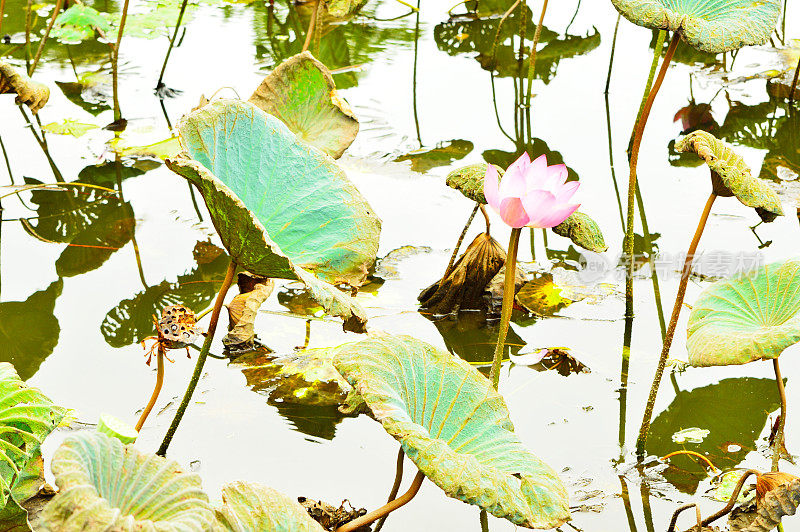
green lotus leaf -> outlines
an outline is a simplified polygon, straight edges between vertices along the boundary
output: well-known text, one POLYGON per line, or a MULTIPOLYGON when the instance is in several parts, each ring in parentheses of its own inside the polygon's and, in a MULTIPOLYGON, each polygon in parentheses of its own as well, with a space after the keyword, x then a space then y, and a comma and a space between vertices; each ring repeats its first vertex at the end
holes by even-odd
POLYGON ((352 406, 362 400, 387 432, 400 442, 405 453, 423 473, 449 496, 480 507, 496 516, 528 528, 552 528, 562 525, 570 518, 566 489, 554 471, 526 448, 515 434, 504 400, 485 377, 463 360, 412 337, 384 335, 341 346, 334 358, 334 366, 354 388, 348 401, 352 406))
POLYGON ((361 330, 367 316, 353 298, 305 270, 310 268, 327 281, 358 286, 363 283, 377 251, 380 222, 358 191, 329 157, 300 141, 277 119, 246 102, 221 100, 210 104, 185 117, 179 126, 182 143, 187 152, 166 161, 168 167, 197 186, 204 198, 215 226, 232 259, 251 273, 267 277, 301 280, 329 313, 342 317, 348 330, 361 330))
POLYGON ((57 17, 52 31, 51 36, 66 44, 77 44, 85 40, 93 39, 96 31, 107 33, 111 28, 109 23, 100 12, 91 7, 80 4, 72 5, 57 17))
POLYGON ((67 437, 54 454, 51 466, 59 491, 41 513, 41 530, 48 532, 90 530, 185 532, 200 530, 218 530, 218 524, 207 496, 202 490, 199 476, 184 472, 176 462, 158 456, 141 453, 131 445, 123 445, 119 440, 100 433, 85 433, 67 437))
POLYGON ((590 217, 583 213, 576 211, 560 224, 552 228, 553 232, 563 237, 569 238, 575 244, 589 251, 600 253, 605 251, 609 248, 605 243, 603 235, 597 223, 590 217))
POLYGON ((271 488, 259 484, 238 481, 225 485, 222 489, 223 505, 217 509, 217 516, 224 529, 234 532, 266 531, 275 532, 324 532, 324 528, 311 517, 305 509, 294 499, 271 488))
POLYGON ((701 293, 689 317, 687 346, 690 363, 695 366, 706 366, 742 364, 761 359, 775 359, 788 347, 800 341, 800 260, 793 259, 768 265, 732 278, 714 283, 701 293))
POLYGON ((98 126, 93 124, 83 123, 71 118, 67 118, 59 122, 52 122, 42 126, 42 129, 54 134, 63 135, 70 135, 76 138, 81 137, 89 131, 94 129, 98 129, 98 126))
POLYGON ((346 101, 339 96, 332 76, 329 70, 309 52, 305 51, 290 58, 278 65, 262 82, 248 101, 267 113, 280 119, 300 138, 334 158, 339 158, 356 137, 359 129, 359 123, 346 101))
MULTIPOLYGON (((451 171, 446 178, 446 184, 450 187, 460 191, 467 198, 482 204, 488 204, 483 192, 484 186, 484 178, 488 165, 485 163, 476 163, 451 171)), ((497 167, 499 172, 502 174, 503 170, 497 167)))
POLYGON ((712 173, 712 182, 716 195, 727 197, 736 196, 742 204, 755 209, 764 221, 772 221, 775 216, 784 215, 779 197, 773 189, 764 181, 751 175, 750 169, 741 157, 734 152, 731 146, 718 139, 708 132, 697 130, 678 140, 675 145, 675 151, 680 152, 694 152, 705 161, 712 173))
POLYGON ((353 14, 366 4, 367 0, 328 0, 326 3, 328 12, 332 17, 341 18, 347 17, 353 14))
POLYGON ((450 165, 453 161, 463 159, 473 150, 474 146, 471 141, 460 139, 455 139, 447 141, 439 142, 435 146, 428 148, 420 148, 396 157, 393 161, 400 162, 409 161, 412 171, 423 173, 427 172, 435 168, 450 165))
POLYGON ((19 377, 12 364, 0 361, 0 508, 4 507, 9 498, 15 480, 22 477, 22 472, 30 460, 35 457, 45 437, 53 431, 65 414, 65 410, 54 403, 37 389, 27 386, 19 377))
POLYGON ((687 43, 700 50, 713 53, 724 52, 737 49, 747 45, 756 45, 765 43, 774 29, 781 10, 781 1, 775 0, 611 0, 615 7, 622 15, 635 24, 654 29, 662 29, 679 32, 687 43))

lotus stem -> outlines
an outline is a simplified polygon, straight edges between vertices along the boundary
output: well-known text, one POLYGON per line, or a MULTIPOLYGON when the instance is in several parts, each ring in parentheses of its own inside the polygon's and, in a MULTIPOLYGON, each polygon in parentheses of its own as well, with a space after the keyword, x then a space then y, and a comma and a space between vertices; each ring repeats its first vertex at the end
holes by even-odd
POLYGON ((210 349, 226 294, 233 281, 237 266, 235 262, 231 261, 227 268, 226 275, 216 299, 210 320, 206 337, 198 357, 193 374, 173 420, 156 454, 162 456, 166 456, 167 450, 190 401, 202 373, 203 367, 210 349))
POLYGON ((777 430, 773 442, 772 471, 775 472, 779 471, 779 463, 783 449, 784 432, 786 419, 787 403, 784 385, 780 370, 778 358, 772 360, 776 378, 779 395, 781 403, 781 412, 777 430))
POLYGON ((723 516, 728 514, 734 507, 745 481, 752 475, 760 475, 759 471, 750 469, 752 470, 746 470, 736 485, 728 502, 724 508, 712 515, 708 517, 701 522, 702 527, 706 526, 723 516))
POLYGON ((800 59, 799 57, 797 66, 795 70, 793 79, 790 90, 789 97, 789 104, 792 105, 794 101, 794 95, 798 85, 798 78, 800 78, 800 59))
POLYGON ((125 0, 123 6, 118 31, 117 37, 112 54, 112 85, 114 112, 114 120, 117 121, 122 119, 119 101, 118 88, 118 71, 119 51, 126 21, 128 8, 129 4, 129 0, 125 0))
MULTIPOLYGON (((633 258, 634 212, 635 193, 637 185, 636 165, 638 164, 638 154, 641 143, 647 116, 665 75, 672 56, 668 50, 669 56, 664 58, 657 86, 653 87, 653 79, 666 35, 665 31, 661 30, 658 35, 647 83, 634 126, 630 143, 629 174, 625 239, 623 243, 625 256, 628 263, 628 269, 626 277, 626 317, 634 316, 633 307, 633 284, 634 262, 633 258), (643 114, 647 107, 647 115, 643 114)), ((674 54, 673 45, 677 46, 677 34, 670 45, 670 49, 674 54)))
POLYGON ((30 66, 30 40, 31 22, 32 4, 32 0, 27 0, 26 8, 25 29, 25 51, 26 67, 29 68, 30 66))
POLYGON ((367 525, 401 507, 409 502, 418 492, 425 477, 421 471, 418 471, 408 491, 400 497, 389 502, 385 505, 354 520, 336 529, 335 532, 352 532, 360 528, 365 525, 367 525))
POLYGON ((479 514, 479 519, 481 527, 481 532, 489 532, 488 521, 488 515, 486 511, 482 509, 479 514))
POLYGON ((461 245, 472 222, 477 212, 481 206, 477 202, 463 229, 451 255, 448 265, 440 281, 441 285, 451 272, 453 268, 461 245))
POLYGON ((164 375, 164 367, 165 349, 159 341, 156 360, 157 362, 157 371, 155 388, 147 405, 143 411, 135 427, 135 431, 139 432, 142 428, 148 416, 152 410, 158 398, 163 385, 164 375))
POLYGON ((654 405, 676 328, 678 319, 681 311, 686 290, 691 271, 692 262, 714 202, 717 196, 712 192, 709 196, 702 213, 696 230, 687 252, 676 297, 655 375, 651 387, 637 442, 637 454, 640 459, 644 456, 644 450, 648 435, 654 405))
POLYGON ((302 50, 302 52, 307 51, 310 45, 316 24, 319 9, 323 0, 317 0, 317 4, 312 12, 306 36, 302 50))
MULTIPOLYGON (((388 503, 396 499, 401 483, 403 474, 403 470, 405 454, 401 446, 398 452, 396 467, 396 473, 393 485, 390 492, 387 502, 388 503)), ((377 523, 374 532, 379 532, 382 528, 388 516, 388 514, 380 518, 377 523)))
POLYGON ((691 508, 696 508, 696 503, 690 503, 679 507, 675 511, 672 516, 667 532, 675 532, 675 527, 677 523, 677 519, 682 512, 691 508))
POLYGON ((508 330, 514 303, 515 289, 517 251, 521 232, 521 228, 512 228, 505 267, 504 287, 500 326, 497 343, 489 378, 495 389, 498 389, 503 355, 505 348, 505 342, 508 330))
MULTIPOLYGON (((57 0, 56 4, 49 22, 44 34, 40 42, 36 53, 28 72, 28 76, 32 76, 40 58, 49 35, 56 19, 63 5, 64 0, 57 0)), ((2 18, 2 10, 0 10, 0 18, 2 18)))
POLYGON ((521 0, 516 0, 503 15, 499 21, 492 47, 492 64, 494 64, 496 57, 496 49, 499 41, 499 37, 502 26, 506 20, 511 14, 520 4, 521 0))
POLYGON ((696 452, 687 450, 678 450, 680 451, 675 451, 666 455, 659 460, 664 461, 670 458, 677 455, 688 455, 697 457, 704 461, 708 465, 712 471, 716 472, 719 471, 709 459, 705 456, 696 452))
POLYGON ((166 54, 164 59, 160 73, 156 87, 156 90, 163 86, 163 79, 169 58, 179 31, 188 1, 189 0, 183 0, 176 23, 176 25, 166 54))
POLYGON ((537 48, 539 41, 544 18, 548 5, 548 0, 544 0, 537 27, 536 28, 530 54, 529 55, 529 65, 527 75, 527 91, 526 98, 524 103, 525 107, 529 107, 532 93, 532 85, 534 74, 536 60, 537 48))
POLYGON ((6 0, 0 0, 0 30, 2 27, 2 22, 5 9, 5 6, 6 0))
POLYGON ((620 24, 621 14, 618 14, 617 20, 615 26, 612 42, 608 71, 607 79, 604 91, 604 95, 608 95, 609 91, 610 84, 613 64, 614 60, 615 52, 615 48, 617 39, 619 24, 620 24))
POLYGON ((485 205, 479 205, 480 209, 485 221, 486 230, 486 234, 489 235, 490 233, 490 225, 491 227, 489 216, 486 210, 485 205))

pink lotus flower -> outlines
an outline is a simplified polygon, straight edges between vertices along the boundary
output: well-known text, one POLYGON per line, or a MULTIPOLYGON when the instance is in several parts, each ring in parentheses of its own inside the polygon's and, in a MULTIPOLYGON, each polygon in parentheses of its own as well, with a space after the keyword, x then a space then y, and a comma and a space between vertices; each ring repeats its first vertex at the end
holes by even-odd
POLYGON ((528 226, 538 228, 551 228, 561 223, 578 209, 580 204, 569 203, 579 186, 577 181, 566 183, 568 172, 565 164, 548 166, 546 156, 542 155, 532 162, 527 153, 523 153, 517 160, 509 166, 501 181, 497 170, 493 165, 489 164, 484 179, 484 194, 488 203, 501 217, 505 223, 513 228, 528 226))

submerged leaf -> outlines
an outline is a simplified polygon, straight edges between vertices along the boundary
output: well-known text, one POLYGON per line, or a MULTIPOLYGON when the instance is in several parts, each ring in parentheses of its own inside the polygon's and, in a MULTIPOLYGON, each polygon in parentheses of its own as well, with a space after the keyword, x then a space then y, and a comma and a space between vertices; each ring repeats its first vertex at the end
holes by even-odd
POLYGON ((218 100, 185 117, 180 126, 182 143, 189 152, 167 160, 168 167, 197 186, 202 193, 217 230, 232 259, 249 272, 260 276, 301 280, 328 312, 344 319, 347 330, 362 330, 367 316, 353 298, 306 271, 310 269, 327 281, 361 286, 377 250, 380 222, 358 191, 329 157, 301 142, 278 120, 246 102, 218 100))
POLYGON ((79 138, 89 131, 98 128, 97 125, 78 122, 77 120, 71 119, 65 119, 61 122, 52 122, 42 126, 42 129, 55 134, 64 135, 70 135, 76 138, 79 138))
POLYGON ((359 123, 346 101, 339 96, 332 76, 329 70, 309 52, 305 51, 286 60, 276 67, 262 82, 250 98, 249 101, 267 113, 280 119, 300 138, 334 158, 339 158, 356 137, 359 129, 359 123))
POLYGON ((800 260, 787 260, 762 267, 735 277, 714 283, 702 292, 693 307, 687 326, 687 346, 690 363, 695 366, 710 366, 748 363, 756 360, 777 358, 786 348, 800 341, 800 264, 800 260))
POLYGON ((0 440, 3 444, 0 450, 0 508, 4 507, 8 500, 16 480, 29 461, 36 453, 47 435, 55 429, 65 414, 65 410, 58 406, 38 390, 27 386, 19 377, 11 364, 0 361, 0 440))
POLYGON ((449 165, 454 161, 462 159, 472 151, 474 146, 471 141, 460 139, 453 139, 453 140, 441 142, 430 148, 421 148, 402 155, 394 159, 397 162, 410 161, 412 171, 423 173, 437 167, 449 165))
POLYGON ((634 24, 654 29, 661 29, 680 32, 681 36, 692 46, 703 51, 715 53, 734 50, 747 45, 763 44, 768 40, 777 22, 781 9, 781 2, 776 0, 611 0, 620 13, 634 24))
POLYGON ((560 224, 552 228, 553 232, 560 236, 568 238, 575 244, 589 251, 600 253, 605 251, 609 248, 605 243, 603 235, 597 223, 590 217, 583 213, 576 211, 560 224))
POLYGON ((255 483, 237 481, 223 486, 222 491, 223 505, 217 509, 217 516, 224 530, 235 532, 267 531, 272 532, 325 532, 324 528, 310 517, 306 510, 294 499, 274 489, 255 483))
POLYGON ((526 448, 515 434, 504 400, 487 379, 464 361, 411 337, 384 335, 341 346, 334 358, 334 365, 353 386, 352 403, 363 402, 388 433, 398 440, 406 454, 428 478, 452 497, 478 506, 499 517, 528 528, 555 528, 569 520, 568 492, 554 471, 526 448))
POLYGON ((4 61, 0 61, 0 94, 12 93, 17 95, 15 101, 16 104, 26 104, 35 115, 47 102, 50 94, 50 89, 44 84, 34 81, 23 73, 19 73, 10 65, 4 61))
POLYGON ((724 197, 736 196, 742 204, 754 208, 765 222, 771 222, 776 216, 783 215, 783 211, 779 197, 769 186, 765 181, 751 175, 750 169, 741 157, 734 152, 730 146, 705 131, 694 131, 676 142, 675 149, 679 152, 694 152, 705 161, 711 171, 714 194, 724 197))
POLYGON ((184 472, 176 462, 158 456, 141 453, 131 445, 124 445, 118 440, 99 433, 83 433, 67 437, 54 454, 51 466, 59 492, 45 508, 42 517, 42 531, 113 530, 123 532, 132 532, 142 530, 172 532, 195 530, 213 530, 218 526, 207 496, 202 490, 199 476, 184 472))

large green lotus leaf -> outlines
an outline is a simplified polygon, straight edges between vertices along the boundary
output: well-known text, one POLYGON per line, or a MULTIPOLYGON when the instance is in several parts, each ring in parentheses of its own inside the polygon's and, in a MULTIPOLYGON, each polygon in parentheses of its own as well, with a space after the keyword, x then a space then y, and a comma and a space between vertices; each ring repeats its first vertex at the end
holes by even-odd
POLYGON ((568 496, 564 486, 554 471, 525 447, 514 432, 504 400, 485 377, 463 360, 412 337, 384 335, 341 346, 334 358, 335 367, 355 389, 348 401, 351 406, 362 400, 387 432, 399 441, 405 453, 429 479, 445 491, 447 495, 480 507, 497 516, 529 528, 555 528, 569 520, 568 496))
POLYGON ((309 52, 305 51, 290 58, 283 62, 266 77, 248 100, 267 113, 280 119, 300 138, 334 158, 339 158, 356 137, 359 129, 359 123, 346 101, 339 96, 332 76, 329 70, 309 52))
POLYGON ((64 283, 61 278, 49 285, 46 289, 35 292, 24 301, 6 301, 0 303, 0 362, 8 362, 13 364, 21 379, 26 381, 37 372, 41 364, 54 350, 60 334, 60 325, 54 313, 56 299, 61 295, 64 283))
POLYGON ((736 196, 742 204, 754 208, 765 221, 771 221, 775 216, 784 215, 779 197, 765 181, 751 175, 750 169, 741 157, 734 152, 731 146, 705 131, 699 130, 693 132, 678 140, 675 145, 675 151, 680 152, 694 152, 706 162, 712 172, 712 181, 715 193, 721 196, 736 196))
POLYGON ((201 482, 198 475, 184 472, 176 462, 159 456, 140 453, 131 445, 124 445, 118 440, 96 432, 68 436, 54 454, 51 466, 59 491, 41 513, 41 530, 51 532, 112 530, 123 532, 143 531, 162 532, 184 532, 218 530, 218 524, 207 496, 201 489, 201 482))
POLYGON ((38 450, 45 437, 53 431, 65 414, 65 410, 58 406, 38 390, 27 386, 20 378, 11 364, 3 362, 0 365, 0 509, 5 505, 11 493, 12 485, 38 450))
POLYGON ((781 10, 781 0, 611 0, 620 13, 633 23, 645 27, 680 32, 682 36, 690 45, 703 51, 715 53, 733 50, 749 45, 756 45, 765 43, 774 29, 781 10))
POLYGON ((361 286, 377 251, 380 222, 358 191, 329 157, 300 141, 277 119, 246 102, 221 100, 208 105, 184 118, 180 126, 182 144, 189 151, 167 161, 167 166, 196 185, 202 193, 218 233, 233 260, 248 271, 261 276, 299 280, 305 283, 315 297, 329 313, 342 317, 348 329, 360 330, 367 317, 354 299, 305 270, 312 269, 326 281, 361 286))
POLYGON ((788 347, 800 341, 800 260, 794 259, 768 265, 732 278, 714 283, 701 293, 689 317, 687 346, 690 364, 697 366, 706 366, 742 364, 761 359, 775 359, 788 347))
POLYGON ((271 488, 259 484, 238 481, 225 485, 222 489, 223 505, 217 509, 217 516, 224 529, 234 532, 266 531, 273 532, 324 532, 324 528, 311 517, 306 510, 294 499, 271 488))

